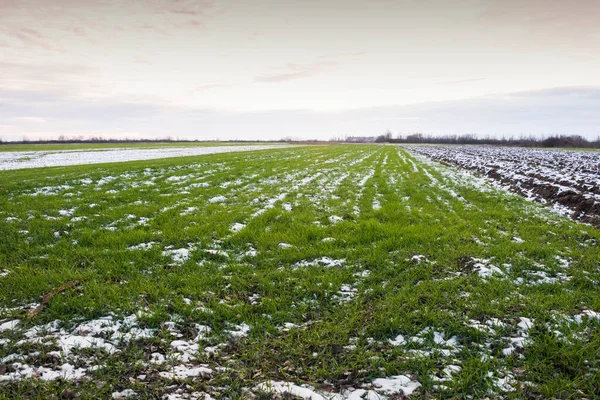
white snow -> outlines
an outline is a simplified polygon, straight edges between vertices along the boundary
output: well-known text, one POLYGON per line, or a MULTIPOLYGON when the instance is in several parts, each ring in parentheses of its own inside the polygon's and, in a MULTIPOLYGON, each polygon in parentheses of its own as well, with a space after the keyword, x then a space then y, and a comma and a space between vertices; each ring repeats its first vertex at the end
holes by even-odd
POLYGON ((366 388, 349 388, 340 394, 336 393, 317 391, 312 386, 304 385, 299 385, 289 382, 271 380, 263 382, 257 385, 254 390, 276 395, 279 395, 284 398, 292 397, 307 400, 386 400, 388 395, 400 395, 409 396, 422 385, 418 381, 413 381, 409 378, 402 375, 386 378, 380 378, 373 380, 371 384, 366 384, 362 386, 366 388), (369 389, 370 385, 374 388, 369 389))
POLYGON ((180 215, 183 216, 191 214, 198 210, 198 208, 196 207, 188 207, 180 212, 180 215))
POLYGON ((206 182, 201 182, 199 183, 194 183, 189 185, 189 188, 203 188, 211 186, 206 182))
POLYGON ((520 321, 518 324, 518 325, 523 331, 527 331, 532 328, 534 327, 533 322, 531 319, 524 317, 520 317, 520 321))
POLYGON ((247 336, 248 333, 250 329, 250 326, 245 323, 243 323, 239 325, 235 325, 232 330, 225 331, 227 332, 233 337, 239 338, 247 336))
POLYGON ((203 392, 196 392, 188 393, 183 391, 183 389, 179 389, 174 393, 165 394, 162 398, 164 400, 216 400, 208 394, 203 392))
POLYGON ((231 229, 232 232, 238 232, 245 228, 246 225, 241 223, 237 223, 237 222, 233 224, 230 229, 231 229))
POLYGON ((209 203, 218 203, 227 201, 227 199, 225 196, 221 195, 213 197, 208 200, 209 203))
POLYGON ((20 323, 20 320, 14 320, 6 322, 0 324, 0 332, 2 332, 15 329, 20 323))
POLYGON ((129 250, 147 250, 151 249, 155 242, 149 242, 147 243, 142 243, 128 247, 129 250))
POLYGON ((131 389, 126 389, 120 392, 113 392, 111 396, 112 396, 112 399, 123 399, 135 397, 138 395, 136 392, 131 389))
POLYGON ((372 383, 376 390, 385 394, 402 394, 408 396, 421 386, 419 382, 411 380, 410 378, 404 375, 399 375, 397 376, 393 376, 389 378, 379 378, 375 379, 372 383))
POLYGON ((152 364, 160 365, 166 362, 166 359, 164 355, 160 353, 156 353, 156 352, 151 354, 149 362, 152 364))
POLYGON ((213 370, 209 368, 205 365, 199 366, 194 366, 178 365, 173 367, 170 371, 164 371, 159 373, 160 376, 167 379, 178 379, 180 380, 189 378, 196 377, 208 378, 212 376, 213 370))
POLYGON ((185 248, 181 248, 179 249, 172 249, 164 250, 162 253, 163 256, 167 256, 172 258, 175 263, 184 263, 189 258, 190 254, 190 250, 185 248))
POLYGON ((225 258, 229 258, 230 257, 228 253, 227 252, 223 250, 211 249, 205 249, 204 252, 208 254, 220 256, 225 258))
POLYGON ((258 384, 256 389, 267 393, 278 394, 286 396, 292 396, 299 397, 306 400, 327 400, 325 397, 315 392, 313 389, 299 386, 291 383, 278 381, 270 381, 258 384))
POLYGON ((34 377, 34 376, 44 381, 48 381, 55 380, 60 378, 66 380, 75 380, 85 376, 86 369, 82 368, 76 368, 72 365, 68 363, 62 364, 59 369, 53 369, 45 367, 33 367, 26 364, 18 363, 14 363, 10 365, 14 371, 0 376, 0 382, 18 381, 22 379, 26 379, 34 377))
POLYGON ((403 335, 399 334, 401 335, 395 336, 397 337, 393 339, 389 339, 389 343, 394 346, 405 345, 406 343, 406 341, 403 335))
POLYGON ((359 291, 357 289, 349 285, 346 285, 346 284, 341 286, 340 290, 334 298, 335 299, 342 303, 348 302, 352 300, 356 295, 359 291))
MULTIPOLYGON (((86 150, 64 150, 42 151, 12 152, 0 152, 0 170, 7 170, 25 168, 33 168, 90 164, 144 160, 223 153, 260 150, 290 147, 285 145, 255 145, 249 146, 179 147, 168 147, 151 149, 137 148, 118 148, 100 151, 86 150)), ((97 184, 106 183, 104 181, 97 184)))
POLYGON ((61 348, 64 354, 68 354, 74 349, 94 348, 98 349, 102 349, 111 354, 117 351, 116 347, 112 344, 107 342, 103 339, 94 337, 73 335, 62 335, 57 338, 57 343, 61 348))
POLYGON ((373 199, 373 203, 372 206, 373 210, 380 210, 381 208, 381 202, 380 204, 379 200, 375 199, 374 201, 373 199))
POLYGON ((485 259, 471 258, 475 263, 473 266, 474 270, 478 273, 481 278, 489 278, 496 274, 499 275, 504 275, 504 273, 501 269, 496 266, 490 264, 491 260, 489 259, 485 259))
POLYGON ((341 266, 345 263, 346 259, 333 259, 326 256, 310 261, 305 260, 295 263, 292 268, 306 267, 313 266, 322 266, 326 268, 336 267, 341 266))

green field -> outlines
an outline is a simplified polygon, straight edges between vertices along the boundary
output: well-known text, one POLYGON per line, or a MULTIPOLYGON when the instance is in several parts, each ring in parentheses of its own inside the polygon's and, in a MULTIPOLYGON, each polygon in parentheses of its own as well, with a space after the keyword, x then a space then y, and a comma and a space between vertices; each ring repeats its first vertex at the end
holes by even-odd
POLYGON ((268 144, 269 142, 178 142, 139 142, 91 143, 63 143, 41 144, 32 143, 14 144, 8 143, 0 144, 0 152, 25 151, 46 151, 69 150, 99 150, 119 148, 153 148, 176 147, 191 147, 198 146, 202 147, 221 146, 249 145, 256 144, 268 144))
POLYGON ((397 146, 340 145, 290 148, 116 164, 8 171, 0 171, 0 398, 118 398, 122 395, 142 399, 264 399, 279 398, 332 399, 380 399, 495 398, 600 398, 600 232, 493 187, 480 180, 416 156, 397 146))

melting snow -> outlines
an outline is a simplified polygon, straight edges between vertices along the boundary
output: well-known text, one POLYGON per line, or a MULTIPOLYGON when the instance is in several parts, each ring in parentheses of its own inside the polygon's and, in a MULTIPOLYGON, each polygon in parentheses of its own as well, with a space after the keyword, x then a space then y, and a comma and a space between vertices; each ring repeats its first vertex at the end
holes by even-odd
POLYGON ((138 395, 136 392, 131 389, 126 389, 120 392, 116 392, 112 393, 112 399, 124 399, 128 398, 135 397, 138 395))
MULTIPOLYGON (((117 148, 99 151, 87 150, 62 150, 15 152, 0 152, 0 170, 5 170, 25 168, 34 168, 54 166, 61 166, 133 161, 211 154, 259 150, 290 147, 285 145, 254 145, 248 146, 180 147, 167 147, 155 149, 131 148, 117 148)), ((107 177, 100 180, 97 185, 109 182, 109 178, 116 179, 113 177, 107 177)))
POLYGON ((234 223, 230 228, 232 232, 238 232, 245 228, 246 225, 241 223, 234 223))
POLYGON ((0 332, 2 332, 15 329, 20 323, 20 320, 14 320, 6 322, 0 324, 0 332))
POLYGON ((176 379, 181 380, 189 378, 196 377, 208 378, 212 376, 213 372, 207 365, 197 366, 192 366, 178 365, 173 367, 171 371, 164 371, 159 373, 160 376, 167 379, 176 379))
POLYGON ((344 259, 333 259, 326 256, 310 261, 305 260, 295 263, 292 268, 306 267, 313 266, 323 266, 327 268, 342 266, 346 260, 344 259))
POLYGON ((208 200, 209 203, 218 203, 227 201, 227 199, 225 196, 221 195, 213 197, 208 200))
POLYGON ((163 256, 167 256, 172 258, 175 263, 183 263, 189 259, 190 254, 190 250, 185 248, 181 248, 179 249, 172 249, 164 250, 162 253, 163 256))
POLYGON ((401 393, 407 396, 410 395, 422 385, 419 382, 411 380, 409 377, 402 375, 394 376, 388 378, 381 378, 375 379, 372 383, 376 390, 384 393, 385 394, 396 394, 401 393))

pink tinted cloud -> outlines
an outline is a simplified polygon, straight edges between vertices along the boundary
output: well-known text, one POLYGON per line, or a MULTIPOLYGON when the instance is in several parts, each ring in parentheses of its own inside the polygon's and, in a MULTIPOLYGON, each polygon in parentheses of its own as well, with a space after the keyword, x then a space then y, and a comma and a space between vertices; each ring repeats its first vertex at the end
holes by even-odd
POLYGON ((25 31, 34 26, 39 30, 50 28, 67 31, 79 36, 84 36, 87 32, 103 28, 106 29, 108 24, 128 30, 132 28, 145 28, 152 27, 162 34, 166 34, 175 27, 181 26, 182 22, 190 22, 189 25, 200 25, 208 10, 213 8, 213 2, 209 0, 134 0, 125 2, 120 0, 106 0, 101 2, 82 0, 0 0, 0 31, 11 32, 18 32, 24 30, 21 34, 30 36, 36 33, 25 31), (168 14, 156 19, 163 14, 168 14))
POLYGON ((178 14, 190 17, 191 16, 203 16, 207 9, 213 8, 214 5, 212 0, 168 0, 164 1, 158 0, 146 0, 147 5, 151 8, 156 11, 174 14, 178 14))
POLYGON ((51 38, 36 29, 25 27, 0 25, 0 35, 4 36, 6 40, 0 40, 2 42, 1 47, 11 48, 18 47, 26 49, 31 48, 39 48, 51 51, 64 52, 63 48, 51 38))
POLYGON ((534 35, 534 39, 545 40, 557 44, 574 46, 584 45, 600 46, 600 0, 580 0, 573 2, 561 0, 495 0, 487 3, 481 14, 482 19, 491 26, 514 26, 527 29, 530 34, 534 35))

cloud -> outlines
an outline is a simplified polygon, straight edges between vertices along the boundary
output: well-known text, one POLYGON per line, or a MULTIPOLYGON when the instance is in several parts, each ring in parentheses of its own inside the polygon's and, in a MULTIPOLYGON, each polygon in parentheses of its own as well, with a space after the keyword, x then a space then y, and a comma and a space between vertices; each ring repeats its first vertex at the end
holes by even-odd
POLYGON ((50 74, 50 79, 56 78, 57 76, 84 75, 94 69, 91 66, 87 65, 60 63, 45 63, 41 64, 28 62, 22 62, 0 61, 0 68, 2 71, 4 76, 18 72, 27 75, 40 77, 40 75, 50 74))
POLYGON ((50 38, 43 34, 38 30, 27 27, 13 27, 0 25, 0 34, 4 34, 7 40, 2 47, 13 47, 16 40, 22 47, 29 48, 41 48, 47 50, 62 51, 50 38))
POLYGON ((289 73, 270 74, 262 75, 255 78, 255 82, 271 83, 275 83, 288 81, 306 78, 311 77, 319 73, 319 71, 313 70, 303 70, 305 71, 287 72, 289 73))
POLYGON ((470 132, 482 135, 506 135, 531 134, 538 135, 559 133, 570 134, 580 134, 592 139, 600 134, 600 116, 596 110, 600 109, 600 87, 563 87, 481 97, 457 101, 425 103, 402 107, 404 113, 420 117, 417 123, 404 125, 404 130, 416 130, 437 133, 457 134, 470 132))
POLYGON ((538 48, 542 42, 550 43, 555 46, 573 46, 600 49, 600 24, 598 24, 598 15, 600 15, 600 2, 596 0, 579 0, 575 3, 558 0, 494 0, 485 3, 481 16, 486 23, 496 27, 501 26, 528 30, 527 39, 533 40, 538 48))
POLYGON ((415 120, 419 119, 418 117, 404 116, 391 116, 389 117, 372 117, 368 118, 368 120, 377 121, 394 121, 411 120, 415 120))
POLYGON ((203 92, 219 88, 223 88, 226 87, 231 86, 231 84, 215 83, 209 83, 211 84, 206 84, 195 87, 192 91, 192 93, 199 92, 203 92))
POLYGON ((272 83, 284 82, 289 81, 308 78, 333 70, 348 60, 365 56, 368 52, 360 51, 354 52, 345 52, 317 55, 316 60, 324 60, 308 63, 289 63, 283 67, 277 68, 277 72, 263 74, 255 78, 255 82, 272 83))
POLYGON ((272 73, 261 75, 255 78, 255 82, 270 83, 277 83, 301 79, 309 78, 330 70, 337 66, 340 63, 334 62, 317 62, 319 63, 307 64, 300 64, 290 63, 284 68, 288 71, 272 73))
POLYGON ((369 54, 365 51, 355 51, 357 52, 352 52, 336 53, 321 55, 317 57, 319 58, 323 58, 328 59, 332 58, 336 59, 345 58, 350 58, 361 57, 367 54, 369 54))
POLYGON ((560 98, 564 99, 570 97, 586 97, 600 100, 600 88, 595 86, 571 86, 567 87, 549 88, 544 89, 518 92, 509 94, 510 97, 537 98, 560 98))
POLYGON ((134 56, 132 60, 134 63, 144 65, 153 65, 155 64, 151 61, 143 57, 138 56, 134 56))
POLYGON ((46 93, 50 91, 57 92, 68 92, 75 93, 81 91, 80 87, 91 88, 93 84, 85 82, 95 69, 93 67, 79 64, 53 63, 41 63, 37 64, 22 62, 0 61, 0 95, 8 93, 11 90, 19 90, 19 95, 25 93, 29 90, 46 93))
POLYGON ((80 97, 69 95, 68 92, 32 90, 0 90, 0 119, 30 118, 43 119, 49 121, 61 121, 65 122, 82 121, 91 124, 104 125, 106 121, 113 119, 116 123, 126 119, 144 118, 153 113, 160 114, 161 106, 157 105, 106 99, 101 100, 95 99, 84 99, 80 97))
MULTIPOLYGON (((60 45, 71 40, 75 37, 84 38, 90 42, 103 41, 115 31, 127 32, 135 35, 139 34, 139 29, 152 29, 157 34, 168 35, 184 26, 195 27, 201 26, 204 19, 208 18, 207 12, 214 7, 213 1, 191 0, 137 0, 126 2, 120 0, 90 1, 69 0, 23 1, 0 0, 0 38, 5 37, 19 40, 23 45, 34 46, 55 50, 65 51, 60 45)), ((13 39, 12 45, 17 46, 13 39)))
POLYGON ((101 100, 85 100, 54 92, 16 91, 0 91, 0 121, 8 122, 1 132, 3 140, 20 140, 24 134, 32 140, 41 135, 117 135, 135 132, 142 137, 156 138, 168 136, 204 139, 277 139, 288 136, 303 138, 327 138, 348 135, 377 135, 388 130, 405 133, 418 132, 437 134, 475 133, 480 135, 561 134, 579 134, 594 140, 600 133, 600 86, 554 88, 481 97, 456 101, 432 102, 402 106, 370 107, 332 112, 320 112, 308 110, 285 110, 253 112, 229 112, 207 109, 167 106, 156 104, 101 100), (43 130, 33 126, 27 117, 45 120, 43 130))
POLYGON ((487 79, 488 78, 472 78, 470 79, 466 79, 449 81, 441 82, 437 84, 444 85, 448 85, 457 84, 468 83, 472 82, 483 81, 487 79))
POLYGON ((11 118, 12 121, 28 123, 37 123, 35 124, 41 123, 45 123, 46 121, 46 119, 37 117, 26 117, 22 116, 24 117, 15 117, 11 118))
POLYGON ((214 7, 214 1, 190 0, 147 0, 142 2, 148 7, 156 11, 189 16, 199 16, 204 15, 207 10, 214 7))

